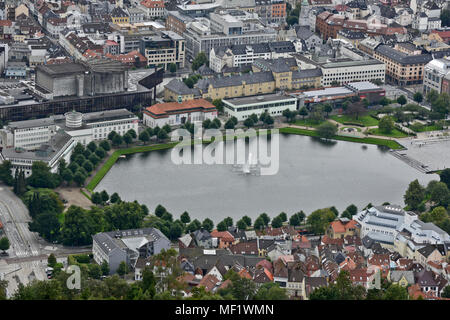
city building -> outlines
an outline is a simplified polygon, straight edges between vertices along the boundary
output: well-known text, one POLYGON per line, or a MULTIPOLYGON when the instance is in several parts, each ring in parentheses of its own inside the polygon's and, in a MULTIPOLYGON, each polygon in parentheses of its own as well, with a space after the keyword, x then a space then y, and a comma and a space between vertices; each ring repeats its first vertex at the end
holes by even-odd
POLYGON ((278 94, 265 94, 267 95, 252 96, 227 99, 223 99, 225 115, 229 117, 236 117, 238 121, 242 121, 249 117, 250 115, 255 114, 259 116, 263 113, 266 112, 272 116, 281 116, 283 111, 287 109, 294 111, 297 109, 297 100, 295 97, 278 94))
POLYGON ((55 115, 45 118, 30 120, 11 122, 3 129, 0 130, 1 142, 3 148, 16 148, 27 150, 33 150, 38 149, 41 145, 49 142, 55 134, 61 130, 70 135, 75 142, 86 145, 93 141, 105 140, 111 131, 115 131, 121 135, 125 134, 128 130, 132 129, 138 132, 138 117, 131 112, 125 109, 117 109, 98 112, 84 113, 71 111, 63 115, 55 115))
POLYGON ((370 59, 366 60, 333 62, 324 63, 320 65, 322 71, 321 86, 331 86, 333 83, 344 84, 357 81, 367 81, 378 80, 384 83, 385 79, 385 72, 386 68, 384 63, 374 59, 370 59))
POLYGON ((212 120, 217 117, 217 111, 216 107, 205 99, 197 99, 193 100, 175 102, 159 103, 146 108, 143 114, 143 124, 153 128, 157 126, 162 127, 167 124, 172 126, 185 124, 187 122, 195 123, 196 122, 201 122, 207 119, 212 120))
POLYGON ((421 84, 423 80, 424 67, 428 62, 432 60, 432 56, 429 54, 420 54, 410 55, 399 51, 387 45, 379 45, 374 51, 374 57, 386 65, 386 82, 402 86, 416 84, 421 84))
POLYGON ((93 241, 92 252, 95 261, 100 265, 105 261, 109 264, 110 274, 115 274, 121 262, 125 262, 129 266, 134 269, 139 258, 145 259, 152 256, 160 253, 163 249, 168 250, 171 246, 170 240, 159 230, 155 228, 145 228, 141 229, 121 230, 99 233, 92 236, 93 241))
POLYGON ((162 66, 166 71, 171 63, 176 64, 177 68, 184 68, 185 60, 185 39, 173 31, 161 31, 160 35, 151 36, 142 38, 140 42, 140 52, 147 60, 147 65, 152 68, 162 66))
MULTIPOLYGON (((59 130, 51 136, 49 140, 33 150, 28 150, 18 147, 3 148, 0 153, 0 159, 3 161, 10 161, 12 174, 15 174, 16 170, 24 171, 25 177, 29 177, 32 173, 32 166, 34 162, 40 161, 46 163, 52 173, 57 173, 59 162, 62 158, 69 164, 72 151, 76 143, 70 135, 61 130, 59 130)), ((45 125, 43 125, 36 131, 45 132, 45 125)), ((23 137, 27 134, 22 131, 20 136, 23 137)), ((22 142, 27 138, 21 138, 22 142)), ((29 135, 28 139, 32 139, 29 135)), ((2 133, 2 140, 4 135, 2 133)))
POLYGON ((251 64, 257 59, 276 59, 282 57, 288 57, 290 53, 295 53, 296 51, 294 44, 290 41, 284 41, 280 42, 274 42, 243 45, 234 45, 216 48, 212 48, 209 55, 210 68, 219 74, 224 67, 238 67, 251 64))
POLYGON ((423 89, 424 95, 432 90, 434 90, 439 93, 443 92, 442 88, 442 84, 443 80, 448 73, 449 75, 450 69, 450 59, 446 58, 440 59, 434 59, 427 63, 424 68, 423 89))

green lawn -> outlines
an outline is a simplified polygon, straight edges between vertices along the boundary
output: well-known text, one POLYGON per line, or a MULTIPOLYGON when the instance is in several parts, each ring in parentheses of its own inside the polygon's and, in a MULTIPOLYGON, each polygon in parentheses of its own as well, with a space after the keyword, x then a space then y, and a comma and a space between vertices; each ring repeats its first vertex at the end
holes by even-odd
POLYGON ((367 127, 372 126, 377 126, 379 122, 378 120, 368 115, 361 116, 357 119, 354 117, 347 115, 331 115, 330 118, 342 124, 353 125, 351 124, 359 125, 367 127))
POLYGON ((295 125, 302 126, 314 127, 314 128, 319 126, 321 124, 325 122, 327 120, 323 120, 319 122, 317 122, 308 118, 304 119, 296 120, 294 123, 295 125))
POLYGON ((401 138, 408 137, 408 134, 405 133, 399 130, 394 128, 391 133, 386 133, 380 132, 379 128, 375 128, 377 129, 371 129, 369 130, 369 134, 373 134, 374 135, 390 137, 395 138, 401 138))
MULTIPOLYGON (((369 137, 367 138, 359 138, 343 136, 336 136, 332 139, 337 140, 360 143, 365 143, 369 144, 380 145, 388 147, 392 149, 402 149, 403 147, 399 144, 396 141, 369 137)), ((287 127, 280 129, 280 133, 293 134, 303 135, 310 136, 318 137, 318 133, 314 130, 310 130, 295 128, 291 128, 287 127)))
MULTIPOLYGON (((442 130, 442 127, 435 125, 429 125, 425 126, 421 126, 419 130, 415 130, 415 132, 420 132, 437 131, 442 130)), ((413 130, 411 127, 409 128, 413 130)))

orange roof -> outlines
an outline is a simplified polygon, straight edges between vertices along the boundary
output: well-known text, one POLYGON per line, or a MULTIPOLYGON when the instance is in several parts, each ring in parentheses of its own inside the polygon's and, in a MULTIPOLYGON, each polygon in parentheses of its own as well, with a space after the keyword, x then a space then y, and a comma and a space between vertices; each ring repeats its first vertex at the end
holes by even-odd
POLYGON ((10 20, 0 20, 0 26, 12 26, 12 21, 10 20))
POLYGON ((216 107, 211 103, 204 99, 195 99, 193 100, 184 101, 180 103, 176 102, 172 102, 162 103, 156 104, 147 108, 144 112, 148 115, 154 118, 167 117, 171 114, 183 113, 188 112, 196 111, 211 112, 216 111, 216 107))
POLYGON ((252 278, 252 277, 248 271, 244 268, 243 269, 239 271, 238 275, 242 278, 246 278, 251 280, 252 278))
POLYGON ((219 281, 214 275, 209 274, 204 277, 203 277, 198 286, 204 286, 206 291, 208 292, 212 290, 216 285, 219 281))
POLYGON ((232 242, 236 239, 231 235, 231 233, 227 231, 218 232, 220 231, 214 230, 211 233, 211 237, 216 237, 223 240, 224 241, 228 241, 232 242))
POLYGON ((431 266, 437 269, 441 269, 443 268, 441 263, 434 261, 428 261, 427 263, 431 266))
POLYGON ((337 233, 343 233, 347 230, 351 228, 355 228, 357 222, 355 220, 351 220, 348 222, 344 224, 342 221, 338 220, 331 222, 331 227, 332 227, 334 232, 337 233))
POLYGON ((164 8, 164 1, 160 1, 144 0, 145 1, 141 1, 141 5, 142 5, 148 8, 164 8))
POLYGON ((266 268, 264 268, 264 272, 266 275, 270 280, 271 281, 275 280, 274 279, 273 274, 266 268))

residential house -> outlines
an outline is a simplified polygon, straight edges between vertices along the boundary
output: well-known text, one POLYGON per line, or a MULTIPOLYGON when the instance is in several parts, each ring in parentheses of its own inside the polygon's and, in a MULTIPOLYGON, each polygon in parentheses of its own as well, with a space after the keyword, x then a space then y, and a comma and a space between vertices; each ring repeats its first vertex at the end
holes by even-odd
POLYGON ((220 231, 214 230, 211 233, 211 237, 214 237, 218 239, 218 247, 221 248, 228 248, 232 246, 235 242, 235 238, 232 236, 230 232, 226 231, 218 232, 220 231))
POLYGON ((327 281, 325 277, 305 277, 303 283, 304 283, 304 287, 302 291, 303 293, 303 300, 308 300, 311 293, 315 290, 321 287, 325 287, 328 285, 327 281))
POLYGON ((423 270, 417 273, 414 273, 415 282, 420 288, 422 292, 427 293, 428 293, 434 296, 438 296, 439 286, 434 277, 433 272, 427 270, 423 270))
POLYGON ((357 234, 357 226, 356 228, 357 222, 354 220, 350 220, 345 218, 341 218, 337 220, 332 222, 331 222, 326 231, 326 235, 331 238, 334 239, 343 238, 347 236, 353 236, 357 234))
POLYGON ((414 272, 412 271, 396 270, 393 270, 389 271, 387 279, 394 284, 399 285, 403 287, 406 287, 415 283, 414 276, 414 272))
POLYGON ((213 292, 215 288, 219 285, 220 281, 219 279, 218 279, 213 275, 208 274, 202 278, 198 285, 200 287, 204 287, 206 292, 213 292))
POLYGON ((303 272, 300 268, 291 268, 289 269, 288 270, 288 280, 286 284, 287 294, 291 297, 297 298, 298 297, 302 297, 303 295, 303 288, 304 276, 305 276, 303 272))
POLYGON ((213 246, 212 241, 212 237, 210 233, 206 230, 202 228, 202 229, 194 231, 193 234, 194 239, 198 247, 206 248, 212 248, 213 246))

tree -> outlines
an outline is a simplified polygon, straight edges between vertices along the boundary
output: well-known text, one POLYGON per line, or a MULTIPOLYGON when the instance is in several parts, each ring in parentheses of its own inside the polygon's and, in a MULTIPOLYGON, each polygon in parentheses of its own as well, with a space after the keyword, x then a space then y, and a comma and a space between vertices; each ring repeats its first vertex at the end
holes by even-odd
POLYGON ((307 222, 310 226, 311 231, 315 234, 317 235, 322 234, 324 233, 326 228, 330 222, 332 222, 335 218, 335 214, 328 208, 324 208, 326 209, 319 209, 313 212, 308 216, 307 221, 307 222))
POLYGON ((202 225, 199 220, 195 219, 186 227, 186 232, 190 233, 191 232, 195 232, 193 231, 200 230, 202 227, 202 225))
POLYGON ((445 168, 447 169, 442 170, 440 174, 439 175, 440 177, 440 181, 446 184, 449 189, 450 189, 450 168, 445 168))
POLYGON ((354 204, 352 204, 348 206, 345 210, 349 212, 352 216, 357 214, 358 209, 357 208, 354 204))
POLYGON ((128 267, 125 261, 121 261, 117 270, 117 273, 122 277, 126 274, 128 273, 128 267))
POLYGON ((101 267, 102 275, 105 276, 109 275, 110 271, 109 265, 108 265, 107 261, 103 260, 102 265, 101 263, 101 267))
POLYGON ((238 220, 236 226, 237 224, 237 228, 241 230, 245 230, 247 229, 247 225, 243 219, 239 219, 241 220, 238 220))
POLYGON ((423 96, 421 92, 417 91, 413 96, 414 101, 418 102, 416 103, 421 103, 423 100, 423 96))
POLYGON ((211 232, 213 230, 214 226, 214 224, 212 220, 208 218, 206 218, 202 223, 202 228, 208 231, 209 232, 211 232))
POLYGON ((169 70, 171 73, 175 73, 177 69, 177 67, 175 63, 170 63, 169 66, 169 70))
POLYGON ((228 230, 227 229, 227 227, 224 221, 222 221, 218 223, 217 226, 217 230, 221 232, 224 231, 228 230))
POLYGON ((299 226, 300 224, 300 222, 299 217, 297 213, 296 213, 292 215, 289 220, 289 225, 292 226, 299 226))
POLYGON ((13 184, 13 177, 11 173, 11 171, 12 165, 10 161, 6 160, 0 164, 0 180, 1 180, 6 184, 10 186, 13 184))
POLYGON ((0 250, 4 251, 2 252, 5 253, 10 247, 10 243, 8 238, 6 237, 2 237, 0 240, 0 250))
POLYGON ((98 147, 96 151, 95 150, 95 154, 99 159, 103 159, 104 158, 106 154, 105 150, 101 147, 98 147))
POLYGON ((399 103, 401 105, 405 105, 407 102, 407 100, 405 96, 403 95, 399 96, 397 99, 397 103, 399 103))
POLYGON ((95 192, 93 193, 92 193, 91 197, 91 201, 95 204, 101 204, 102 202, 102 198, 99 192, 95 192))
POLYGON ((308 114, 308 112, 306 108, 307 107, 302 107, 299 111, 299 115, 302 116, 302 117, 304 121, 305 116, 309 115, 308 114))
POLYGON ((338 129, 337 129, 336 125, 333 124, 329 122, 324 122, 324 123, 318 126, 317 129, 318 136, 325 139, 329 139, 333 138, 336 134, 338 129))
POLYGON ((123 143, 123 139, 120 135, 116 134, 113 138, 112 140, 112 144, 115 146, 119 146, 123 143))
POLYGON ((280 216, 275 217, 272 221, 271 226, 274 228, 279 228, 281 227, 283 222, 282 221, 282 220, 280 216))
POLYGON ((122 200, 121 199, 117 192, 115 192, 111 195, 110 200, 110 202, 113 203, 118 203, 122 200))
POLYGON ((352 215, 348 210, 344 210, 341 215, 341 218, 346 218, 350 220, 352 219, 352 215))
POLYGON ((251 218, 246 215, 242 217, 242 219, 246 224, 246 225, 250 227, 252 225, 252 221, 251 218))
POLYGON ((104 190, 103 189, 100 194, 103 202, 107 202, 109 200, 109 196, 107 192, 104 190))
POLYGON ((39 235, 48 241, 52 242, 58 239, 61 225, 58 218, 57 214, 54 212, 44 212, 37 215, 30 224, 30 230, 39 233, 39 235))
POLYGON ((270 220, 269 216, 265 213, 262 213, 258 216, 261 217, 263 219, 264 225, 264 226, 268 226, 268 225, 270 221, 270 220))
POLYGON ((191 220, 189 215, 187 211, 186 211, 180 216, 180 220, 184 223, 186 224, 190 222, 191 220))
POLYGON ((142 131, 139 135, 139 140, 143 142, 145 145, 150 139, 150 137, 147 131, 142 131))
POLYGON ((399 285, 393 284, 391 284, 387 289, 383 297, 385 301, 386 300, 408 300, 409 296, 408 292, 406 288, 399 285))
POLYGON ((330 103, 326 103, 324 106, 324 107, 323 111, 326 112, 326 117, 328 117, 330 112, 332 112, 333 109, 331 104, 330 103))
POLYGON ((158 137, 158 140, 162 141, 168 138, 168 134, 167 134, 166 130, 162 129, 158 132, 157 139, 158 137))
POLYGON ((407 204, 411 210, 416 210, 424 199, 425 197, 425 188, 421 185, 420 184, 418 180, 416 179, 410 183, 406 192, 404 196, 404 200, 405 204, 407 204))
POLYGON ((89 149, 92 153, 96 151, 95 150, 97 149, 97 146, 95 142, 93 141, 92 141, 87 145, 87 149, 89 149))
POLYGON ((73 178, 74 182, 77 183, 78 186, 80 186, 84 185, 85 179, 86 181, 86 177, 79 169, 75 174, 73 178))
POLYGON ((155 209, 155 215, 158 217, 162 217, 165 212, 167 212, 166 208, 159 204, 155 209))
POLYGON ((57 187, 60 183, 60 179, 58 175, 51 173, 50 168, 45 162, 39 161, 35 161, 32 165, 32 172, 31 176, 27 179, 28 185, 29 183, 32 187, 39 188, 48 188, 52 189, 57 187))
POLYGON ((439 93, 435 90, 433 89, 431 90, 427 93, 426 98, 427 102, 432 103, 436 101, 439 97, 439 93))
POLYGON ((169 239, 172 240, 172 241, 177 239, 181 236, 183 232, 183 227, 179 225, 181 224, 175 223, 174 223, 170 226, 169 231, 169 239))
POLYGON ((94 167, 91 161, 89 160, 85 160, 84 164, 83 162, 83 167, 88 173, 93 172, 91 171, 95 168, 94 167))
POLYGON ((255 282, 252 281, 254 280, 239 277, 235 280, 232 280, 231 289, 232 296, 239 300, 252 300, 255 295, 257 290, 255 282))
POLYGON ((99 145, 103 150, 108 151, 111 149, 109 142, 106 140, 102 140, 104 141, 101 141, 99 145))
POLYGON ((355 99, 352 99, 352 100, 353 102, 349 104, 347 108, 346 113, 347 114, 355 118, 355 119, 359 119, 359 115, 360 116, 367 112, 367 110, 364 106, 364 105, 361 101, 353 101, 355 99))
POLYGON ((207 62, 207 58, 205 52, 200 52, 195 58, 192 63, 192 70, 195 71, 197 70, 203 65, 207 62))
POLYGON ((380 132, 385 133, 391 133, 395 127, 394 124, 392 117, 388 116, 383 116, 379 122, 379 125, 378 125, 380 132))
POLYGON ((127 131, 127 135, 128 134, 134 139, 138 138, 137 137, 136 131, 134 129, 130 129, 127 131))
POLYGON ((212 103, 217 109, 220 113, 223 113, 223 105, 224 105, 221 99, 214 99, 212 102, 212 103))
POLYGON ((251 119, 253 118, 248 117, 250 118, 245 119, 243 123, 247 128, 248 128, 252 127, 254 124, 253 120, 251 119))
POLYGON ((89 161, 91 161, 91 163, 95 166, 100 162, 100 158, 95 154, 91 154, 91 156, 89 156, 89 161))
POLYGON ((441 295, 442 298, 450 298, 450 286, 446 286, 443 291, 441 295))
POLYGON ((441 182, 436 182, 438 183, 433 184, 429 191, 430 196, 430 200, 436 203, 437 204, 444 205, 446 206, 449 199, 450 194, 446 184, 441 182))
POLYGON ((56 265, 57 261, 57 260, 54 254, 52 253, 51 253, 48 258, 47 261, 48 266, 50 267, 54 267, 56 265))
POLYGON ((255 220, 254 225, 255 230, 261 230, 265 227, 265 223, 262 217, 259 217, 255 220))
POLYGON ((112 141, 114 137, 118 135, 116 131, 112 130, 114 131, 112 131, 107 135, 107 139, 111 141, 112 141))
POLYGON ((233 122, 230 118, 229 121, 228 119, 224 126, 225 129, 234 129, 235 125, 234 120, 233 122))
POLYGON ((274 122, 274 121, 273 117, 268 114, 264 117, 264 118, 263 122, 268 126, 272 125, 274 122))
POLYGON ((132 143, 133 139, 131 135, 127 133, 123 136, 123 139, 127 146, 128 148, 128 145, 132 143))
POLYGON ((291 15, 287 17, 286 20, 287 24, 290 26, 291 26, 298 23, 298 18, 297 16, 293 16, 291 15))
POLYGON ((254 298, 256 300, 286 300, 289 298, 286 294, 286 290, 280 287, 278 283, 270 282, 268 283, 264 283, 258 290, 254 298))

